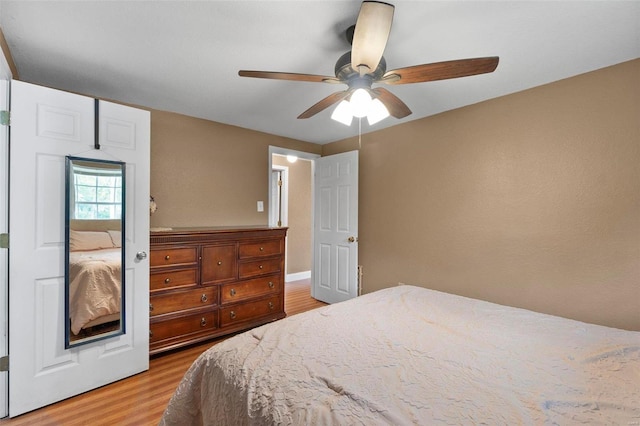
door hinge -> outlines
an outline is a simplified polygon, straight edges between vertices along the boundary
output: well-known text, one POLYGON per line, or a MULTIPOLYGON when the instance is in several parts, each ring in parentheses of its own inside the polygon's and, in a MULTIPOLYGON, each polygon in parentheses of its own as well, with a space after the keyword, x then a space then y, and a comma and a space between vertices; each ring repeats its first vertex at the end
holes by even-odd
POLYGON ((0 248, 4 248, 8 249, 9 247, 9 234, 7 233, 0 233, 0 248))
POLYGON ((0 357, 0 372, 7 371, 8 373, 9 369, 9 355, 5 355, 7 356, 0 357))
POLYGON ((283 181, 282 180, 278 180, 277 182, 277 186, 281 187, 283 185, 283 181))
POLYGON ((1 110, 3 111, 0 111, 0 125, 4 125, 6 126, 10 125, 10 111, 5 110, 1 110))

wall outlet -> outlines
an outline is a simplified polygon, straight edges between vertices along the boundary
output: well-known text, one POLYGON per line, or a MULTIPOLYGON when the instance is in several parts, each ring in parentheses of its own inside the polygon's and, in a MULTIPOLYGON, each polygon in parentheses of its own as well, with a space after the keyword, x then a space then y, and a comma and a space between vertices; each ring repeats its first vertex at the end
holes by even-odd
POLYGON ((257 201, 257 211, 259 212, 263 212, 264 210, 264 205, 263 201, 257 201))

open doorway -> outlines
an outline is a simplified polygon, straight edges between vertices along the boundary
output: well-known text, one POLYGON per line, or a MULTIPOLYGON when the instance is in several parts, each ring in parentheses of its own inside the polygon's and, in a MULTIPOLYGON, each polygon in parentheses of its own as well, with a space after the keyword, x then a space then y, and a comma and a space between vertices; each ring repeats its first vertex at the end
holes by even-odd
MULTIPOLYGON (((285 261, 285 280, 289 281, 309 279, 311 294, 313 298, 329 303, 350 299, 360 294, 361 282, 361 269, 358 264, 358 151, 351 151, 320 158, 319 155, 273 147, 269 147, 269 182, 273 173, 282 176, 273 165, 279 165, 288 171, 287 191, 287 224, 288 228, 285 261), (292 196, 294 180, 291 163, 286 163, 286 155, 298 155, 298 161, 305 160, 309 161, 310 170, 305 178, 300 179, 307 186, 308 204, 298 210, 303 213, 294 213, 294 206, 299 196, 292 196), (293 225, 293 216, 304 216, 307 223, 306 231, 302 231, 293 225)), ((279 185, 269 185, 269 200, 277 200, 269 203, 270 217, 275 218, 277 212, 275 205, 281 206, 281 199, 275 198, 279 185)), ((272 222, 271 226, 276 226, 277 222, 272 222)))
POLYGON ((269 147, 269 226, 285 226, 289 228, 287 235, 285 266, 285 281, 288 282, 311 278, 313 251, 313 181, 314 161, 319 155, 276 147, 269 147))

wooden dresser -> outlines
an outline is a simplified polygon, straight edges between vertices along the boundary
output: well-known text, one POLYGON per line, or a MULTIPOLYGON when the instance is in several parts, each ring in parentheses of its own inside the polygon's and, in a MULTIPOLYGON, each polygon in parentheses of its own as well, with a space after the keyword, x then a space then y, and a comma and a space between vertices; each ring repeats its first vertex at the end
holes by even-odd
POLYGON ((219 228, 176 228, 168 231, 150 232, 150 354, 154 354, 211 338, 247 329, 285 317, 284 306, 284 264, 286 228, 252 227, 219 228))

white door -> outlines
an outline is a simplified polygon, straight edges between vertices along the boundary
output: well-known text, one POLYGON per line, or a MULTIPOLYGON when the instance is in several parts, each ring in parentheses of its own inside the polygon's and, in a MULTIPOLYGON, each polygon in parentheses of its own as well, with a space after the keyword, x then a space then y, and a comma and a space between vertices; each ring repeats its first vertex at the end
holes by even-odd
POLYGON ((106 102, 100 102, 100 150, 94 150, 94 99, 13 80, 11 87, 11 127, 9 228, 10 232, 9 269, 9 413, 12 417, 143 371, 148 369, 148 294, 149 285, 148 260, 136 261, 136 252, 147 252, 149 247, 149 203, 150 120, 148 112, 106 102), (65 155, 126 162, 126 257, 125 272, 126 334, 65 350, 64 257, 65 155))
POLYGON ((358 150, 315 159, 314 202, 314 252, 312 297, 327 303, 335 303, 353 298, 358 296, 358 150))

